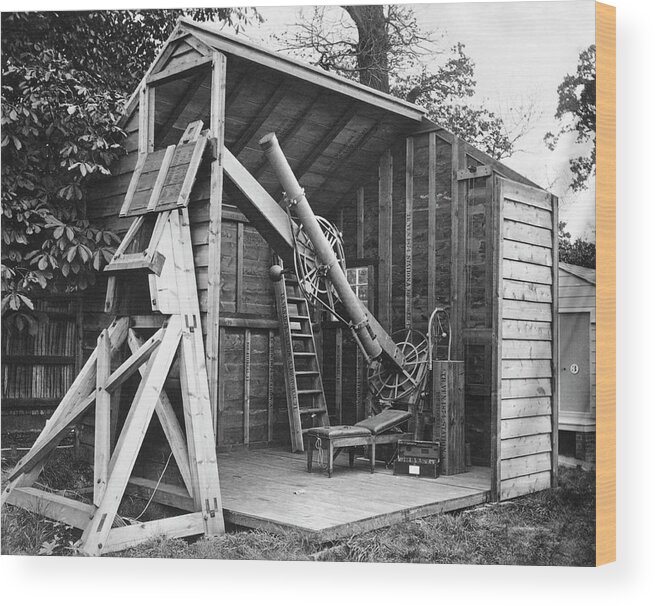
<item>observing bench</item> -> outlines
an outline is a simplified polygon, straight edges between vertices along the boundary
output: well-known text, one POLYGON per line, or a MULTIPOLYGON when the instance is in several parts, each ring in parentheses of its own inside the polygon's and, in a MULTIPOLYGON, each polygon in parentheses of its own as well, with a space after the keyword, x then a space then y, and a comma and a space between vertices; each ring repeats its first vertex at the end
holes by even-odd
POLYGON ((347 449, 349 454, 349 466, 354 467, 355 448, 361 446, 369 447, 370 467, 371 473, 374 473, 376 444, 395 444, 401 439, 411 439, 413 435, 401 432, 387 433, 412 417, 412 413, 402 410, 387 409, 352 426, 344 425, 313 428, 306 432, 307 442, 307 472, 312 473, 313 455, 314 448, 327 450, 328 456, 327 466, 328 477, 332 477, 334 461, 343 449, 347 449))

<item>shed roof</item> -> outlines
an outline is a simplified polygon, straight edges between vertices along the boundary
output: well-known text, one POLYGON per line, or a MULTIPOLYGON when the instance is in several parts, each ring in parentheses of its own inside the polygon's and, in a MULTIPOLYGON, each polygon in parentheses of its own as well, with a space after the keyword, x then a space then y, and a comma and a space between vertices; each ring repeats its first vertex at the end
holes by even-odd
MULTIPOLYGON (((276 198, 282 193, 278 181, 263 157, 258 141, 266 133, 275 131, 290 164, 317 212, 325 212, 370 174, 381 154, 393 144, 422 126, 426 111, 413 104, 218 31, 215 27, 180 18, 174 31, 143 79, 139 89, 147 83, 156 87, 154 124, 156 148, 176 143, 188 122, 200 119, 209 125, 211 73, 208 57, 218 51, 226 56, 225 145, 272 196, 276 198)), ((138 93, 129 102, 123 124, 134 122, 138 109, 138 93)))
POLYGON ((562 262, 558 263, 560 269, 590 283, 591 284, 596 285, 596 270, 562 262))
POLYGON ((304 62, 247 41, 240 37, 228 34, 207 23, 198 22, 182 17, 178 21, 179 26, 190 31, 213 48, 228 55, 238 56, 286 74, 323 86, 332 90, 372 104, 376 106, 420 122, 427 111, 417 105, 382 92, 304 62))

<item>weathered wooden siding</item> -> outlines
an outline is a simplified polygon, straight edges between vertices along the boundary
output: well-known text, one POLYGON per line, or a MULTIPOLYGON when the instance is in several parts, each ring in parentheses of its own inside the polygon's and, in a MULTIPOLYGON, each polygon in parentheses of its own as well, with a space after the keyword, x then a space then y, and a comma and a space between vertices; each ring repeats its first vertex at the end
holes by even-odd
MULTIPOLYGON (((288 427, 275 307, 268 271, 273 255, 267 243, 235 207, 240 193, 227 181, 224 187, 221 255, 219 377, 218 448, 247 444, 283 443, 288 440, 288 427)), ((206 333, 206 313, 208 309, 209 209, 210 179, 208 165, 202 165, 189 202, 193 251, 203 327, 206 333)), ((118 163, 112 176, 102 182, 102 187, 94 190, 87 203, 89 216, 122 235, 132 220, 117 217, 128 186, 136 155, 134 151, 118 163)), ((102 311, 105 283, 102 279, 97 288, 86 296, 87 340, 92 347, 98 331, 110 320, 102 311)), ((131 143, 139 133, 133 131, 129 134, 128 149, 136 147, 131 143)), ((129 399, 124 399, 124 405, 129 405, 129 399)))
POLYGON ((596 289, 594 285, 561 269, 559 275, 559 287, 560 311, 571 310, 595 310, 596 304, 596 289))
POLYGON ((557 269, 554 265, 557 253, 553 246, 557 239, 556 201, 548 193, 498 177, 499 226, 497 284, 499 299, 493 307, 498 310, 496 373, 498 405, 500 409, 498 429, 499 476, 496 480, 499 499, 507 499, 551 486, 556 464, 556 430, 553 426, 553 416, 556 405, 556 326, 555 322, 557 269))

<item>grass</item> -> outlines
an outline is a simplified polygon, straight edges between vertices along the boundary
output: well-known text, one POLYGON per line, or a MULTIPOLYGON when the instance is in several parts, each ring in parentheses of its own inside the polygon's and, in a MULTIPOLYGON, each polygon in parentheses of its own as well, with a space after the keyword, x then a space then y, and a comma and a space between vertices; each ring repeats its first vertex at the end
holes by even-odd
MULTIPOLYGON (((437 515, 356 536, 328 545, 292 532, 281 534, 233 529, 222 537, 190 541, 179 539, 156 539, 116 555, 121 557, 271 560, 307 560, 361 562, 390 562, 584 566, 595 565, 595 477, 593 472, 560 468, 560 487, 501 503, 488 504, 460 512, 437 515)), ((74 546, 80 535, 79 531, 11 506, 4 506, 1 514, 2 554, 39 554, 70 555, 77 553, 74 546)), ((90 485, 91 468, 74 458, 71 450, 57 452, 44 471, 41 482, 54 489, 68 487, 79 488, 90 485)), ((145 504, 141 499, 126 499, 121 507, 121 516, 136 517, 145 504)), ((166 509, 152 504, 142 519, 146 520, 166 515, 166 509)))

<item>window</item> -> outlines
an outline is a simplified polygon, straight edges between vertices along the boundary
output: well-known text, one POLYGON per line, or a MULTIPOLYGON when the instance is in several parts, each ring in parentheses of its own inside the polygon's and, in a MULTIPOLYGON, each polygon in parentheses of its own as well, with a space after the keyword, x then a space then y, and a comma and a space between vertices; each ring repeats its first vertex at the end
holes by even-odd
POLYGON ((362 302, 369 308, 369 269, 368 265, 363 267, 359 267, 347 268, 346 273, 348 282, 355 293, 362 302))

